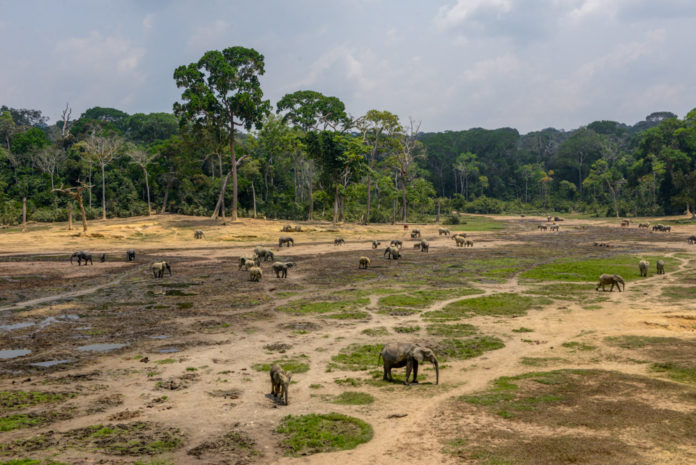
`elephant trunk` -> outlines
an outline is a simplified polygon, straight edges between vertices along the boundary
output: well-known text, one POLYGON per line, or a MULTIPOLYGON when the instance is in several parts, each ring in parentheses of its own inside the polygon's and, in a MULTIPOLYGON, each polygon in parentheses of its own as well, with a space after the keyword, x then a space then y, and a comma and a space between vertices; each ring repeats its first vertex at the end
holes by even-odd
POLYGON ((439 365, 437 360, 434 360, 434 365, 436 373, 436 384, 439 384, 439 365))

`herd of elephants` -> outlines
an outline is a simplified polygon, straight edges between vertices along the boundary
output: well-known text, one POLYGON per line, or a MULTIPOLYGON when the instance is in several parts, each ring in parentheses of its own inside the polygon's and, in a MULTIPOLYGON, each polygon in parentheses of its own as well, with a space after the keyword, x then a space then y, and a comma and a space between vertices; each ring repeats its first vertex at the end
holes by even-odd
MULTIPOLYGON (((411 343, 400 342, 387 344, 382 348, 379 358, 383 364, 383 381, 393 381, 391 370, 395 368, 406 368, 404 384, 418 383, 418 364, 427 361, 432 363, 436 372, 436 384, 439 384, 439 362, 433 351, 429 348, 411 343)), ((275 254, 270 248, 259 246, 254 249, 253 255, 239 257, 239 270, 249 271, 249 281, 259 282, 263 277, 262 263, 271 261, 271 267, 277 278, 287 278, 288 269, 297 265, 293 262, 275 261, 275 254)), ((274 364, 270 371, 272 395, 282 402, 288 405, 288 387, 291 381, 292 373, 283 369, 279 364, 274 364)), ((610 292, 616 287, 619 292, 625 290, 625 281, 619 274, 601 274, 595 291, 606 291, 606 286, 610 285, 610 292)), ((467 238, 467 233, 452 233, 448 228, 438 227, 438 236, 447 236, 454 240, 457 247, 473 247, 473 241, 467 238)), ((384 251, 384 258, 397 261, 402 255, 403 241, 396 239, 391 241, 384 251)), ((410 236, 414 241, 413 248, 428 253, 430 245, 428 241, 421 238, 421 231, 417 229, 410 229, 410 236)), ((165 271, 172 275, 171 265, 166 261, 162 260, 151 264, 153 278, 163 278, 165 271)), ((93 264, 92 253, 85 251, 78 251, 71 255, 70 262, 76 259, 78 265, 93 264)), ((538 229, 543 230, 559 231, 560 227, 555 221, 563 221, 563 218, 549 216, 546 221, 554 223, 549 226, 539 224, 538 229)), ((278 240, 278 248, 296 245, 291 236, 281 236, 278 240)), ((647 276, 650 263, 646 260, 641 260, 638 265, 641 276, 647 276)), ((358 262, 358 268, 367 269, 371 262, 370 257, 360 256, 358 262)), ((295 232, 302 231, 301 227, 287 225, 282 228, 281 232, 295 232)), ((656 260, 656 274, 664 274, 664 260, 656 260)), ((653 231, 670 232, 670 227, 660 224, 652 226, 653 231)), ((126 250, 126 261, 134 261, 136 254, 135 249, 126 250)), ((195 230, 193 239, 202 239, 206 236, 202 230, 195 230)), ((334 246, 345 245, 345 240, 341 237, 336 237, 333 242, 334 246)), ((371 249, 376 249, 381 245, 381 241, 371 240, 371 249)), ((623 220, 620 227, 630 227, 630 220, 623 220)), ((696 244, 696 236, 691 236, 687 239, 690 244, 696 244)), ((639 223, 638 228, 648 228, 650 223, 639 223)), ((102 262, 106 261, 106 254, 100 254, 98 258, 102 262)), ((595 243, 594 245, 607 245, 595 243)))

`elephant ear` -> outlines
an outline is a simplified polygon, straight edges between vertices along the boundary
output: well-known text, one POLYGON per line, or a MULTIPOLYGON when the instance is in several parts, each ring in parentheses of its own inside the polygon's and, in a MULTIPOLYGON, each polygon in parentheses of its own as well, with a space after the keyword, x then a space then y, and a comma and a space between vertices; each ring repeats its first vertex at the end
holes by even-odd
POLYGON ((421 348, 420 347, 416 347, 411 351, 411 355, 416 361, 420 363, 423 362, 424 358, 423 352, 421 348))

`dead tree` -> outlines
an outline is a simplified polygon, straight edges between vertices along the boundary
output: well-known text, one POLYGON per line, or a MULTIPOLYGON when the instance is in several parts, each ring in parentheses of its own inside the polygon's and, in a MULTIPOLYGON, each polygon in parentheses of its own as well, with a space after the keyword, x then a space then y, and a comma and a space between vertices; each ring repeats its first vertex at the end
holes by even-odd
MULTIPOLYGON (((81 212, 83 231, 85 234, 87 231, 87 227, 86 214, 82 199, 82 193, 84 189, 88 189, 93 186, 86 184, 82 182, 78 179, 78 186, 67 188, 62 187, 53 189, 52 191, 61 192, 71 197, 77 201, 79 205, 81 212)), ((69 229, 73 228, 72 227, 72 210, 69 205, 69 211, 70 215, 69 222, 69 229)))

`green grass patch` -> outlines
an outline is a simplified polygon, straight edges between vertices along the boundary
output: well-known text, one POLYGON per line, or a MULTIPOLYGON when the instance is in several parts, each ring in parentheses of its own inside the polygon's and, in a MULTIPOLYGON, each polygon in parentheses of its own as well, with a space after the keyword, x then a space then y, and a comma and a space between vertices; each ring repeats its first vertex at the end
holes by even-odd
POLYGON ((482 290, 473 288, 465 288, 438 289, 428 290, 419 290, 409 291, 408 293, 391 295, 382 297, 377 301, 380 308, 395 308, 393 307, 416 309, 423 309, 432 305, 436 302, 464 296, 479 294, 483 292, 482 290))
POLYGON ((513 329, 512 332, 517 333, 522 333, 535 332, 532 329, 524 327, 521 327, 517 329, 513 329))
POLYGON ((161 454, 178 448, 182 443, 182 436, 178 429, 161 427, 157 429, 154 424, 143 422, 137 422, 128 424, 106 425, 94 425, 69 431, 65 434, 69 441, 69 445, 80 448, 93 449, 107 454, 136 456, 161 454))
POLYGON ((290 415, 282 419, 281 423, 276 431, 286 436, 281 440, 281 444, 286 450, 286 455, 297 456, 304 456, 318 453, 352 449, 358 445, 367 442, 372 439, 373 435, 372 427, 362 420, 337 413, 312 414, 297 416, 290 415))
POLYGON ((445 359, 469 359, 479 356, 488 351, 496 350, 504 347, 503 341, 497 338, 489 336, 482 336, 465 339, 458 339, 452 338, 443 340, 438 342, 433 349, 440 358, 445 359))
POLYGON ((562 358, 558 357, 522 357, 521 361, 520 363, 527 366, 538 367, 545 367, 552 364, 556 363, 565 362, 566 360, 562 358))
MULTIPOLYGON (((578 260, 569 260, 565 259, 538 266, 522 273, 520 277, 526 279, 542 281, 596 282, 601 274, 605 273, 621 275, 627 281, 640 279, 638 264, 641 259, 647 259, 652 265, 659 259, 664 260, 666 269, 673 269, 678 264, 678 260, 668 257, 654 256, 618 255, 613 257, 578 260)), ((654 268, 652 268, 650 275, 654 274, 654 268)))
POLYGON ((309 360, 308 356, 301 354, 300 356, 291 358, 285 358, 264 363, 258 363, 253 365, 252 368, 257 371, 263 371, 270 372, 271 367, 275 364, 279 364, 285 371, 289 371, 293 373, 303 373, 308 371, 310 367, 309 364, 309 360))
POLYGON ((434 336, 452 337, 459 337, 470 336, 478 332, 478 330, 475 326, 468 324, 451 324, 435 323, 427 326, 426 329, 427 333, 434 336))
POLYGON ((608 337, 604 338, 604 342, 609 345, 629 349, 639 349, 647 346, 664 345, 676 345, 684 342, 681 339, 672 337, 655 337, 631 335, 622 335, 624 336, 608 337))
POLYGON ((34 391, 26 391, 18 390, 16 391, 0 391, 0 412, 26 408, 40 404, 57 403, 76 396, 76 393, 57 393, 34 391))
POLYGON ((671 379, 680 382, 692 384, 696 384, 696 366, 687 366, 677 363, 665 362, 667 363, 656 363, 652 364, 651 369, 653 372, 666 374, 671 379))
POLYGON ((0 432, 8 431, 35 426, 44 423, 46 420, 42 417, 37 415, 23 414, 17 414, 1 417, 0 418, 0 432))
POLYGON ((155 363, 160 364, 171 364, 176 363, 176 360, 171 358, 168 358, 164 359, 155 361, 155 363))
POLYGON ((675 301, 676 300, 693 300, 696 296, 696 286, 666 286, 662 288, 662 292, 661 296, 668 299, 675 301))
POLYGON ((357 314, 355 311, 357 308, 367 306, 370 302, 368 298, 357 298, 359 299, 332 301, 318 301, 306 299, 302 299, 288 303, 288 304, 277 308, 277 310, 295 315, 320 314, 322 315, 331 314, 357 314))
POLYGON ((447 226, 451 231, 493 231, 504 230, 506 226, 505 222, 486 217, 463 215, 457 217, 459 224, 447 226))
POLYGON ((511 293, 500 293, 456 301, 449 304, 442 309, 424 313, 423 318, 429 320, 439 320, 444 321, 470 317, 475 315, 496 316, 505 316, 512 317, 525 315, 527 310, 552 303, 548 298, 527 296, 511 293))
POLYGON ((593 345, 580 342, 572 341, 574 342, 570 342, 562 343, 562 346, 566 348, 570 349, 574 351, 589 351, 597 349, 597 347, 593 345))
POLYGON ((360 380, 354 378, 348 377, 346 378, 338 379, 334 380, 335 383, 342 386, 347 385, 355 387, 360 386, 361 384, 360 380))
POLYGON ((31 459, 17 459, 13 460, 5 461, 0 462, 0 465, 69 465, 62 462, 56 462, 52 460, 46 460, 46 461, 31 459))
POLYGON ((368 328, 361 331, 361 333, 370 336, 384 336, 389 334, 389 332, 386 327, 377 327, 375 328, 368 328))
POLYGON ((336 368, 344 370, 350 370, 354 371, 367 370, 372 368, 379 363, 378 358, 381 352, 383 344, 367 345, 353 344, 340 350, 339 354, 332 357, 333 363, 329 364, 331 368, 336 368))
POLYGON ((369 312, 361 311, 343 311, 345 312, 334 313, 323 316, 326 318, 344 320, 351 319, 362 320, 367 319, 371 316, 369 312))
POLYGON ((375 399, 373 396, 367 393, 355 391, 345 391, 333 399, 332 402, 333 403, 345 405, 367 405, 373 403, 375 399))
POLYGON ((414 333, 420 331, 420 326, 416 325, 414 326, 398 326, 393 328, 394 332, 399 333, 414 333))

